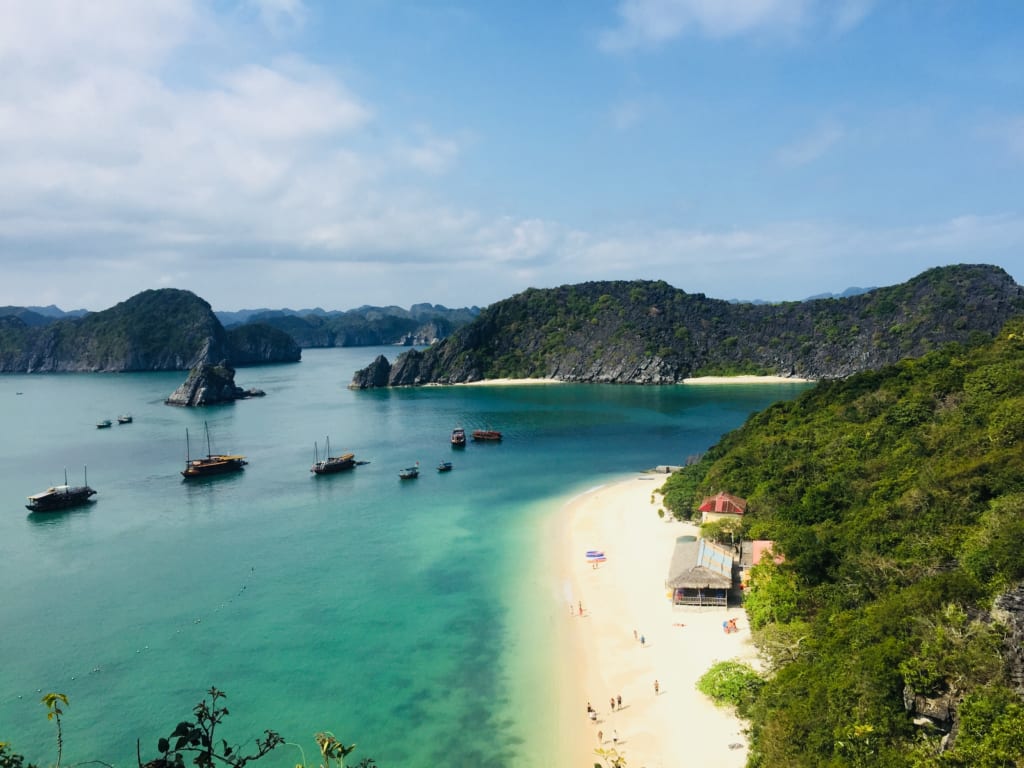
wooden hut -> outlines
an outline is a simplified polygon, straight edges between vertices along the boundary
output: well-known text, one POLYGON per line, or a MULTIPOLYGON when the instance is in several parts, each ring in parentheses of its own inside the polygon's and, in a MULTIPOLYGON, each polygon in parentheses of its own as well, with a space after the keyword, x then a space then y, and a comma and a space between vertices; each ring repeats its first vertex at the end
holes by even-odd
POLYGON ((728 594, 732 584, 732 579, 710 569, 700 566, 696 566, 670 580, 667 585, 672 589, 672 605, 705 606, 728 607, 728 594))

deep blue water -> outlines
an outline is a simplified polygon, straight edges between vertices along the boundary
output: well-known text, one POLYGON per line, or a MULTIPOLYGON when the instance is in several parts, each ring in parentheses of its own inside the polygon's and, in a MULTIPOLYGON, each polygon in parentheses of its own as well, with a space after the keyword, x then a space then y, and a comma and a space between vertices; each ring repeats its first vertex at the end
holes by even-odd
MULTIPOLYGON (((266 397, 208 409, 179 409, 162 404, 184 373, 0 376, 0 595, 0 740, 43 765, 55 762, 54 729, 38 699, 46 691, 66 692, 72 702, 64 716, 64 764, 98 758, 119 767, 135 765, 135 738, 141 738, 144 760, 213 684, 227 692, 231 714, 221 732, 230 741, 244 741, 273 728, 317 759, 314 732, 328 729, 385 768, 440 765, 541 766, 555 732, 524 740, 544 716, 543 691, 524 703, 514 676, 527 673, 542 681, 550 659, 542 635, 525 640, 509 617, 518 600, 546 600, 544 589, 521 575, 533 565, 535 534, 569 494, 650 466, 682 463, 772 401, 797 396, 807 385, 634 387, 582 385, 425 388, 360 392, 346 390, 353 372, 383 352, 393 359, 396 349, 305 350, 300 364, 239 369, 237 383, 266 390, 266 397), (204 422, 208 422, 215 451, 245 453, 250 463, 243 473, 202 481, 183 481, 186 427, 195 453, 204 449, 204 422), (97 500, 86 509, 46 516, 28 515, 24 497, 68 478, 78 485, 85 465, 97 500), (350 451, 370 463, 336 476, 311 476, 315 441, 321 450, 328 435, 334 452, 350 451), (452 451, 447 440, 454 426, 501 429, 505 441, 452 451), (131 412, 135 423, 98 431, 95 422, 131 412), (420 479, 401 482, 398 469, 421 461, 420 479), (454 471, 439 475, 433 468, 442 458, 454 462, 454 471)), ((293 766, 303 756, 292 746, 265 758, 264 765, 293 766)))

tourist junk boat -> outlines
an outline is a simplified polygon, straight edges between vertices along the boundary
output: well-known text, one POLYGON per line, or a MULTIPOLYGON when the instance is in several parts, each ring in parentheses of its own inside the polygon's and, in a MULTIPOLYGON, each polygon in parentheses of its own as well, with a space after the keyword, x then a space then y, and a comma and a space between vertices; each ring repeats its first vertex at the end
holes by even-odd
POLYGON ((317 443, 315 443, 315 461, 311 468, 311 472, 318 475, 329 474, 353 468, 357 465, 355 458, 353 453, 348 453, 337 456, 330 456, 329 436, 326 442, 326 451, 324 459, 319 458, 317 443))
POLYGON ((464 447, 466 444, 466 436, 464 428, 456 428, 452 430, 450 441, 453 447, 464 447))
POLYGON ((399 477, 402 479, 414 479, 419 477, 419 464, 418 460, 414 466, 405 468, 399 471, 399 477))
POLYGON ((242 470, 247 463, 245 456, 239 455, 213 454, 210 445, 210 440, 208 424, 205 425, 208 452, 206 456, 202 458, 192 459, 190 455, 189 434, 186 428, 186 436, 187 455, 185 468, 181 473, 184 478, 189 479, 199 478, 233 472, 242 470))
POLYGON ((502 440, 502 434, 500 431, 492 430, 474 430, 472 433, 472 439, 475 441, 491 441, 496 442, 502 440))
POLYGON ((65 485, 50 487, 45 491, 29 496, 26 508, 33 512, 56 512, 90 503, 90 498, 98 492, 87 485, 87 471, 83 486, 68 486, 67 471, 65 467, 65 485))

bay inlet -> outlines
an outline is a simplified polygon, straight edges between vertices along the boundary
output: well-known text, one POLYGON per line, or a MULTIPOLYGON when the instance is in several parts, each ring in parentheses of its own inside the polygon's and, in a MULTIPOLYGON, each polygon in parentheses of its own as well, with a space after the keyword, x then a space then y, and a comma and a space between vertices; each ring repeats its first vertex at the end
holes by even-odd
POLYGON ((39 699, 47 691, 65 692, 72 703, 63 716, 64 764, 99 759, 119 767, 134 765, 137 738, 145 760, 213 685, 226 692, 231 713, 221 733, 231 743, 249 741, 271 728, 290 741, 259 764, 288 767, 318 757, 312 736, 323 729, 358 747, 353 758, 374 757, 380 766, 544 766, 558 741, 550 683, 559 664, 543 628, 544 616, 564 608, 559 585, 546 583, 542 530, 567 497, 643 468, 683 462, 772 402, 798 395, 807 384, 646 387, 600 385, 449 387, 352 392, 346 388, 353 372, 382 352, 393 360, 396 348, 305 350, 299 364, 238 369, 237 384, 265 390, 267 397, 204 410, 164 406, 184 373, 8 375, 0 377, 0 500, 0 581, 4 593, 0 642, 0 739, 35 763, 55 762, 55 732, 39 699), (185 434, 202 435, 208 421, 213 452, 245 454, 248 464, 242 472, 201 481, 184 481, 185 434), (65 467, 74 478, 87 466, 95 503, 54 515, 28 515, 25 497, 62 481, 65 467), (336 475, 313 476, 314 444, 327 434, 333 450, 370 462, 336 475), (450 448, 450 431, 455 427, 502 430, 503 441, 450 448), (96 422, 130 412, 134 421, 97 431, 96 422), (420 461, 419 479, 402 482, 397 471, 420 461), (452 472, 433 471, 439 461, 452 461, 452 472))

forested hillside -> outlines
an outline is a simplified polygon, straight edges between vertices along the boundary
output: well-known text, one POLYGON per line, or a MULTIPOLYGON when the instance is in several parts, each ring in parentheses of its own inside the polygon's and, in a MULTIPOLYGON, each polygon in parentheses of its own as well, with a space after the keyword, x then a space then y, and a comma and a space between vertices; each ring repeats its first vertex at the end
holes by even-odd
POLYGON ((1018 766, 1024 764, 1024 668, 1022 656, 1024 553, 1024 320, 1009 322, 995 341, 975 346, 953 345, 920 358, 838 381, 822 383, 793 402, 779 403, 754 417, 665 484, 666 504, 679 515, 689 515, 703 495, 725 490, 749 499, 744 524, 748 537, 775 540, 785 562, 756 566, 746 605, 753 633, 769 664, 768 680, 743 709, 752 721, 752 765, 768 767, 817 766, 1018 766))
POLYGON ((298 360, 301 353, 297 345, 287 335, 266 326, 253 326, 245 332, 226 332, 207 302, 189 291, 170 289, 145 291, 108 309, 78 318, 65 318, 46 324, 30 324, 15 314, 0 316, 0 372, 128 371, 187 370, 201 363, 226 361, 237 365, 258 362, 285 362, 298 360))
MULTIPOLYGON (((976 336, 990 339, 1009 318, 1024 311, 1024 292, 1002 268, 982 265, 963 265, 932 269, 907 282, 850 297, 775 304, 737 304, 685 292, 660 281, 595 282, 544 290, 532 289, 489 306, 477 319, 425 351, 408 351, 384 372, 373 372, 392 386, 464 382, 484 379, 540 377, 570 381, 661 384, 701 375, 770 374, 816 379, 839 378, 923 354, 951 341, 967 342, 976 336)), ((370 385, 375 376, 357 374, 354 386, 370 385)))

